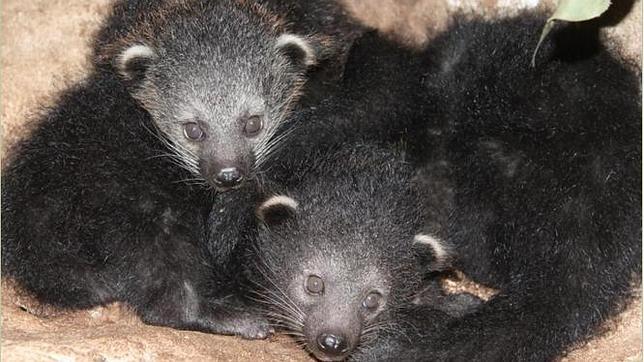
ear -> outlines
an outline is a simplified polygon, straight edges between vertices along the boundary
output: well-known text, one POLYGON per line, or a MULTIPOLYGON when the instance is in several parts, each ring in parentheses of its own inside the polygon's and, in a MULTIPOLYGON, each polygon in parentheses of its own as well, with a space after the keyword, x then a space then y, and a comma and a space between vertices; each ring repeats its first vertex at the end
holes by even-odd
POLYGON ((414 247, 419 257, 425 261, 430 266, 430 270, 436 271, 445 269, 450 266, 452 255, 452 251, 448 244, 438 238, 428 234, 417 234, 414 238, 414 247))
POLYGON ((263 202, 256 210, 257 217, 267 225, 278 225, 294 216, 298 206, 298 202, 290 197, 283 195, 275 195, 263 202))
POLYGON ((278 50, 284 54, 292 60, 294 64, 302 66, 306 68, 312 67, 318 63, 317 51, 311 39, 290 33, 286 33, 279 36, 276 41, 275 46, 278 50))
POLYGON ((157 52, 152 48, 146 45, 141 44, 137 44, 129 47, 122 51, 117 58, 116 62, 117 62, 116 66, 119 72, 126 80, 135 82, 143 79, 146 71, 152 63, 154 61, 159 58, 157 52))

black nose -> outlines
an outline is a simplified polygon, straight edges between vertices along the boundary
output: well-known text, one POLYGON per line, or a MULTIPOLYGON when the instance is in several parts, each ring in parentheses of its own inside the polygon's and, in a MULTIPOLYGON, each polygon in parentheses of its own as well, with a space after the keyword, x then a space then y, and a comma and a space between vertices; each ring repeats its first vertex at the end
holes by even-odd
POLYGON ((237 168, 233 167, 228 167, 230 168, 225 168, 219 171, 219 172, 216 176, 215 181, 218 186, 227 187, 232 187, 238 185, 243 179, 242 173, 237 168))
POLYGON ((317 338, 318 346, 322 352, 331 355, 339 355, 345 353, 348 349, 348 345, 346 337, 339 335, 330 334, 326 333, 321 333, 317 338))

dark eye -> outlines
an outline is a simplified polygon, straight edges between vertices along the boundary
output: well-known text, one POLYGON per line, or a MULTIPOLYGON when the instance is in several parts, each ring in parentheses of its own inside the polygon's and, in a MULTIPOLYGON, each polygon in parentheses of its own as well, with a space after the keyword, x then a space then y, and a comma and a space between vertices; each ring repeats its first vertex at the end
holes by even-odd
POLYGON ((323 293, 324 289, 324 284, 323 280, 319 277, 314 275, 312 275, 307 278, 305 286, 307 291, 308 292, 312 294, 319 294, 323 293))
POLYGON ((382 300, 382 296, 380 293, 376 292, 372 292, 367 295, 367 296, 363 301, 362 306, 365 308, 372 311, 376 309, 380 306, 382 300))
POLYGON ((204 133, 201 127, 196 123, 194 122, 184 123, 184 134, 186 138, 197 141, 203 139, 204 135, 204 133))
POLYGON ((249 137, 252 137, 256 135, 262 130, 263 126, 263 124, 262 117, 258 116, 251 116, 245 121, 244 128, 244 134, 249 137))

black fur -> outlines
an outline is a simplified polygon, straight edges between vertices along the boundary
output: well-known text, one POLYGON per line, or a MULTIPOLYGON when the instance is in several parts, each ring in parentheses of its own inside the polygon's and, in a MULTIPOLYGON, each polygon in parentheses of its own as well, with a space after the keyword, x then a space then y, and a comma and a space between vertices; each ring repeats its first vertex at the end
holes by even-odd
MULTIPOLYGON (((379 333, 386 331, 406 333, 408 314, 412 309, 432 312, 432 322, 437 323, 472 313, 481 305, 480 299, 468 294, 445 294, 433 278, 432 272, 436 266, 434 248, 414 241, 415 232, 422 229, 425 222, 422 202, 413 188, 414 169, 401 152, 365 143, 349 143, 342 146, 336 146, 319 158, 312 156, 293 169, 294 173, 277 184, 264 185, 266 195, 257 195, 257 205, 277 195, 287 196, 299 204, 294 210, 290 204, 277 204, 267 210, 263 205, 256 210, 261 220, 259 230, 248 217, 251 212, 249 205, 240 203, 234 198, 217 198, 213 214, 225 212, 231 223, 242 226, 238 239, 250 250, 245 257, 238 252, 235 257, 255 286, 251 291, 278 330, 294 336, 314 356, 323 360, 341 360, 358 351, 368 350, 379 343, 379 333), (323 335, 336 335, 347 350, 330 353, 319 348, 318 339, 323 335), (305 291, 306 280, 311 276, 320 277, 324 284, 324 294, 311 295, 305 291), (377 308, 370 310, 362 304, 370 293, 375 293, 381 298, 377 308), (238 215, 241 219, 231 220, 232 215, 238 215)), ((228 227, 217 217, 210 220, 211 231, 228 227)))
POLYGON ((528 65, 544 18, 526 15, 492 23, 460 20, 433 44, 436 66, 427 81, 434 116, 445 119, 444 148, 428 147, 429 166, 419 169, 417 190, 433 205, 433 194, 445 189, 435 187, 433 162, 443 162, 450 170, 452 199, 442 233, 456 254, 455 265, 477 281, 501 290, 499 294, 472 313, 437 328, 432 319, 416 313, 406 321, 417 324, 404 338, 383 339, 378 348, 356 359, 370 360, 539 361, 555 359, 576 343, 591 337, 603 321, 621 311, 641 276, 641 108, 638 76, 609 54, 597 41, 596 30, 587 24, 565 27, 554 33, 539 53, 536 70, 528 65))
MULTIPOLYGON (((641 126, 639 77, 602 47, 591 24, 564 26, 553 33, 540 51, 536 70, 530 67, 531 52, 545 18, 534 14, 491 22, 460 19, 428 49, 429 61, 421 56, 407 83, 392 75, 391 93, 368 86, 352 93, 372 80, 353 83, 331 103, 306 115, 307 124, 300 123, 280 155, 286 177, 266 189, 292 197, 300 203, 296 216, 276 225, 260 228, 256 275, 260 295, 272 309, 271 316, 302 340, 317 357, 328 360, 347 356, 327 356, 316 347, 312 325, 365 331, 380 321, 387 326, 365 340, 353 340, 354 360, 536 360, 551 360, 565 353, 571 346, 594 335, 603 321, 621 311, 641 277, 641 126), (451 252, 451 262, 475 280, 501 291, 485 304, 464 294, 451 300, 440 297, 420 299, 432 303, 453 303, 449 308, 414 304, 409 296, 418 293, 432 261, 408 247, 415 232, 427 232, 443 240, 451 252), (345 317, 359 309, 359 295, 370 288, 381 288, 394 296, 376 319, 345 317), (305 299, 301 291, 305 274, 320 273, 334 286, 345 288, 317 299, 305 299), (402 140, 407 152, 402 154, 359 144, 363 140, 402 140), (423 106, 407 108, 405 94, 414 92, 417 79, 424 79, 423 106), (359 276, 375 264, 376 282, 359 276), (332 305, 348 306, 324 315, 318 311, 332 305), (342 142, 349 142, 344 151, 334 151, 342 142), (388 114, 391 104, 404 106, 388 114), (416 164, 416 173, 410 172, 410 163, 416 164)), ((355 74, 378 68, 356 65, 355 74)), ((377 57, 372 64, 387 66, 377 57)))
MULTIPOLYGON (((283 23, 283 30, 307 37, 317 54, 317 64, 308 70, 307 75, 308 80, 300 104, 304 106, 313 106, 335 88, 343 73, 348 51, 355 39, 369 29, 349 15, 339 1, 315 0, 306 1, 292 0, 121 0, 116 2, 104 25, 99 31, 93 46, 93 61, 99 68, 113 68, 113 57, 110 50, 118 46, 119 41, 134 30, 143 26, 149 15, 155 12, 165 13, 163 8, 173 4, 185 4, 184 6, 195 8, 207 3, 214 4, 229 12, 231 6, 253 8, 257 5, 271 17, 270 21, 283 23)), ((235 42, 234 36, 228 35, 230 41, 235 42)), ((156 28, 153 32, 160 31, 156 28)))
POLYGON ((177 160, 193 173, 195 179, 219 189, 229 189, 252 177, 255 169, 275 145, 268 143, 272 135, 287 119, 301 92, 307 69, 315 63, 319 52, 311 37, 290 33, 279 19, 252 2, 228 0, 214 1, 188 0, 168 0, 153 3, 147 2, 117 3, 112 16, 108 17, 105 27, 109 37, 100 31, 96 44, 96 66, 99 72, 115 72, 121 74, 132 95, 151 115, 155 125, 168 141, 170 150, 177 155, 177 160), (259 126, 255 132, 247 133, 246 126, 251 120, 259 126), (189 129, 196 137, 187 137, 189 129))
MULTIPOLYGON (((397 311, 405 306, 410 306, 425 279, 433 271, 434 259, 428 246, 413 244, 414 233, 422 229, 425 214, 442 215, 443 203, 437 203, 434 212, 422 208, 416 195, 411 194, 413 169, 401 152, 386 149, 393 144, 412 139, 430 124, 424 116, 423 80, 429 64, 425 53, 408 50, 383 38, 376 33, 367 33, 355 42, 349 54, 343 81, 335 94, 317 106, 297 115, 296 123, 287 125, 288 140, 272 155, 268 176, 261 179, 260 190, 264 199, 274 194, 287 194, 301 204, 293 218, 287 212, 262 218, 267 227, 260 232, 259 246, 250 253, 256 265, 247 272, 259 287, 259 298, 268 304, 268 312, 279 328, 285 328, 287 333, 302 334, 309 349, 322 359, 326 357, 316 346, 315 338, 326 329, 343 330, 352 345, 348 353, 364 347, 380 330, 390 328, 399 329, 398 322, 404 319, 397 311), (336 283, 331 295, 308 304, 297 297, 297 290, 292 284, 294 279, 301 280, 306 269, 313 265, 332 283, 336 283), (386 293, 387 303, 375 314, 363 313, 360 306, 364 293, 374 289, 386 293), (347 307, 334 313, 327 309, 331 304, 347 307), (371 271, 370 278, 358 278, 367 269, 371 271), (285 218, 286 222, 279 222, 274 216, 285 218), (420 260, 430 262, 431 266, 421 264, 420 260)), ((229 199, 217 198, 212 214, 223 212, 232 219, 223 224, 218 217, 210 225, 211 233, 230 224, 241 225, 238 239, 251 246, 258 237, 253 234, 252 207, 229 199), (241 215, 236 221, 233 215, 241 215)), ((437 288, 425 292, 425 303, 450 314, 463 315, 475 307, 479 300, 465 296, 445 296, 437 288)), ((211 237, 210 248, 220 250, 219 240, 211 237)), ((450 318, 436 310, 437 318, 450 318)), ((260 194, 256 203, 263 201, 260 194)))
MULTIPOLYGON (((265 10, 283 20, 287 29, 295 33, 303 35, 319 35, 329 37, 329 48, 322 53, 331 61, 342 61, 340 55, 346 52, 353 39, 368 30, 349 15, 338 1, 314 0, 304 2, 295 0, 214 0, 220 3, 235 3, 250 6, 254 4, 263 6, 265 10)), ((148 15, 172 3, 179 4, 183 3, 187 6, 198 6, 204 0, 118 0, 113 6, 110 14, 96 36, 93 54, 98 65, 108 59, 104 58, 105 48, 111 47, 120 38, 125 36, 133 29, 141 25, 141 21, 148 15)))
MULTIPOLYGON (((268 329, 261 317, 244 310, 244 303, 230 291, 218 285, 220 278, 204 243, 205 234, 204 223, 214 194, 185 182, 191 175, 162 155, 167 152, 154 132, 148 114, 137 106, 117 79, 103 75, 91 78, 63 93, 55 106, 47 111, 40 125, 18 151, 15 160, 4 169, 2 180, 2 275, 14 278, 41 300, 63 308, 84 308, 116 301, 124 301, 131 305, 147 323, 222 333, 238 333, 248 337, 264 337, 268 329)), ((220 238, 229 239, 223 233, 220 238)))
POLYGON ((426 140, 427 126, 441 123, 425 117, 430 111, 425 92, 424 81, 429 71, 431 54, 425 50, 412 50, 386 38, 377 32, 371 31, 364 34, 355 40, 348 53, 343 77, 333 92, 319 103, 294 115, 293 121, 284 125, 280 133, 288 135, 283 147, 277 149, 271 159, 270 168, 272 176, 280 168, 286 176, 281 178, 288 178, 293 169, 297 169, 304 159, 323 157, 327 152, 345 144, 366 142, 384 145, 407 143, 410 149, 426 140))
MULTIPOLYGON (((235 90, 262 94, 278 105, 295 93, 303 75, 272 45, 279 34, 272 32, 271 18, 255 8, 231 1, 119 1, 96 39, 96 63, 86 80, 61 93, 55 106, 45 110, 33 135, 21 145, 2 174, 2 266, 4 275, 15 279, 42 301, 66 308, 84 308, 116 301, 128 302, 146 322, 179 328, 238 334, 251 338, 265 337, 269 330, 264 318, 253 312, 239 294, 239 277, 228 263, 237 242, 232 224, 213 237, 220 241, 221 250, 207 247, 205 223, 216 192, 200 184, 193 167, 185 167, 185 159, 172 157, 178 143, 185 142, 180 128, 174 132, 174 123, 183 116, 173 110, 189 110, 194 102, 217 107, 218 111, 199 115, 211 126, 222 126, 225 122, 216 122, 226 109, 223 100, 201 99, 223 91, 230 101, 229 108, 243 108, 243 94, 235 96, 235 90), (134 79, 117 66, 122 49, 140 42, 154 49, 156 57, 137 74, 146 80, 134 79), (281 89, 285 94, 269 94, 271 89, 281 89)), ((204 160, 220 157, 233 146, 244 146, 236 134, 231 130, 211 138, 218 146, 214 156, 206 152, 199 157, 204 160)), ((238 129, 239 119, 229 117, 230 128, 238 129)), ((245 159, 252 156, 236 149, 232 152, 245 159)), ((237 202, 244 203, 244 193, 239 193, 237 202)))
POLYGON ((293 215, 280 222, 268 219, 260 228, 256 247, 252 253, 251 276, 257 285, 257 294, 277 328, 301 341, 308 351, 323 360, 342 360, 358 348, 367 348, 380 331, 400 328, 398 310, 410 304, 423 279, 424 272, 415 260, 417 248, 413 244, 414 232, 422 227, 420 203, 413 193, 409 181, 414 169, 406 164, 398 153, 367 145, 351 144, 346 148, 310 162, 308 167, 303 167, 296 183, 282 191, 300 204, 293 215), (318 340, 324 335, 335 335, 346 350, 328 352, 320 348, 318 340), (306 280, 312 276, 320 277, 324 284, 324 292, 313 296, 305 291, 306 280), (366 297, 374 292, 381 298, 379 306, 372 311, 363 306, 366 297))

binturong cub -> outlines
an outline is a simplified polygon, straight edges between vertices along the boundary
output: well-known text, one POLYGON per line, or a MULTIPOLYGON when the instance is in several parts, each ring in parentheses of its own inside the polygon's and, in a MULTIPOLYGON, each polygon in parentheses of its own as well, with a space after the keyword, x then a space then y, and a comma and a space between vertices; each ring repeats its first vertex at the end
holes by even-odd
MULTIPOLYGON (((378 360, 529 361, 555 360, 601 331, 602 324, 625 308, 641 281, 642 252, 641 227, 642 141, 641 74, 610 52, 599 37, 598 23, 560 25, 549 36, 538 53, 535 67, 530 66, 533 51, 546 16, 526 14, 492 22, 460 19, 433 43, 435 67, 425 81, 433 109, 431 117, 443 117, 447 126, 443 133, 443 151, 429 150, 429 157, 442 160, 450 171, 452 200, 443 232, 437 236, 446 242, 454 254, 453 265, 476 281, 500 292, 471 314, 444 326, 438 334, 425 333, 423 327, 411 343, 398 337, 398 348, 382 342, 383 349, 372 357, 378 360)), ((431 205, 436 175, 431 164, 419 167, 419 193, 431 205)))
POLYGON ((156 128, 162 133, 177 161, 193 173, 195 181, 207 183, 218 189, 227 189, 238 186, 261 164, 270 149, 269 139, 287 118, 302 93, 308 71, 331 53, 332 44, 328 37, 315 34, 293 34, 287 19, 254 1, 229 0, 215 1, 191 0, 168 0, 156 1, 140 0, 117 2, 105 28, 96 39, 95 62, 98 70, 118 73, 134 99, 149 113, 156 128))
MULTIPOLYGON (((255 284, 255 294, 274 324, 280 331, 291 335, 319 360, 339 361, 371 348, 378 343, 380 334, 385 331, 404 333, 409 314, 418 307, 413 303, 417 293, 430 273, 448 266, 450 255, 441 241, 429 235, 417 234, 424 226, 422 203, 409 182, 415 171, 400 153, 368 144, 349 144, 300 169, 302 176, 297 184, 265 198, 256 210, 260 222, 256 244, 251 251, 251 279, 255 284)), ((451 319, 451 305, 439 305, 436 309, 427 307, 435 321, 451 319)))
MULTIPOLYGON (((170 0, 166 1, 119 1, 101 34, 114 34, 104 48, 87 78, 61 92, 55 105, 43 110, 38 125, 29 139, 22 143, 2 173, 2 268, 4 275, 13 278, 43 302, 66 308, 84 308, 120 300, 132 306, 146 323, 256 338, 266 337, 269 329, 265 319, 246 307, 235 286, 224 282, 225 258, 205 247, 205 220, 217 190, 233 189, 254 176, 254 171, 277 143, 269 142, 278 126, 286 121, 301 92, 308 70, 316 63, 324 45, 312 34, 294 34, 280 17, 251 1, 170 0), (122 26, 120 10, 131 8, 133 16, 128 26, 122 26)), ((224 232, 216 236, 228 242, 227 248, 233 248, 237 240, 224 232)))

